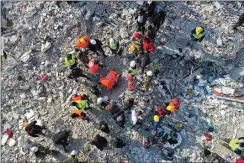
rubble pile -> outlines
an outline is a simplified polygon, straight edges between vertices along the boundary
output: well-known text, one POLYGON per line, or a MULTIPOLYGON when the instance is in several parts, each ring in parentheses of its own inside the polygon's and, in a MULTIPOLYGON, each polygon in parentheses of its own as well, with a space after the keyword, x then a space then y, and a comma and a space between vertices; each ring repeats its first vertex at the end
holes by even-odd
MULTIPOLYGON (((2 162, 47 161, 59 162, 67 158, 68 154, 54 144, 50 139, 55 132, 65 129, 73 130, 72 141, 67 150, 77 150, 79 159, 97 162, 112 162, 121 160, 135 162, 162 162, 161 151, 161 136, 157 136, 156 144, 152 145, 149 149, 144 148, 144 143, 147 136, 152 137, 156 134, 152 129, 152 122, 155 106, 163 105, 175 96, 181 100, 179 112, 169 117, 163 117, 159 127, 159 133, 164 131, 164 127, 176 129, 176 124, 182 123, 183 127, 179 131, 183 141, 175 149, 174 161, 186 161, 195 162, 202 161, 200 155, 203 147, 209 147, 228 161, 232 161, 239 157, 220 145, 223 138, 241 137, 244 133, 244 127, 242 123, 244 116, 244 87, 243 83, 244 69, 243 32, 234 32, 229 26, 237 21, 238 15, 243 12, 243 4, 239 2, 162 2, 158 5, 163 7, 167 13, 166 20, 157 35, 155 42, 158 50, 149 56, 153 62, 145 68, 148 70, 157 68, 161 71, 158 76, 154 78, 150 90, 144 93, 140 91, 129 93, 126 89, 125 73, 128 69, 131 58, 128 53, 128 46, 131 41, 131 36, 136 30, 135 14, 140 2, 79 2, 70 5, 63 1, 59 6, 52 2, 2 2, 2 47, 6 52, 9 58, 1 62, 1 100, 2 134, 7 129, 13 130, 13 139, 15 143, 8 141, 2 145, 2 162), (137 104, 134 109, 142 111, 142 115, 139 118, 143 125, 134 127, 130 119, 131 113, 127 113, 125 128, 119 128, 108 111, 102 110, 95 104, 97 99, 88 89, 91 84, 81 77, 78 83, 67 78, 68 71, 61 58, 72 51, 77 39, 85 34, 102 41, 105 52, 108 57, 101 61, 107 66, 102 69, 114 68, 122 75, 121 80, 113 91, 102 90, 102 96, 108 96, 110 100, 116 101, 121 108, 126 98, 135 97, 137 104), (68 100, 73 89, 77 88, 81 94, 88 94, 92 99, 92 109, 87 111, 92 122, 72 120, 70 116, 71 107, 68 100), (27 136, 21 124, 24 117, 34 120, 39 119, 48 129, 45 137, 34 138, 27 136), (190 39, 191 30, 199 24, 206 28, 207 35, 205 40, 190 47, 186 46, 190 39), (35 157, 29 150, 31 144, 40 144, 46 148, 59 151, 56 156, 49 155, 42 160, 35 157), (106 137, 110 143, 108 149, 102 151, 89 144, 89 138, 98 134, 106 137), (124 49, 122 56, 113 56, 107 44, 110 37, 117 38, 124 49), (114 137, 119 137, 127 143, 123 149, 114 148, 112 144, 114 137), (101 120, 109 124, 111 134, 106 134, 100 131, 97 126, 101 120), (208 141, 204 140, 206 134, 212 135, 212 139, 208 141)), ((138 85, 141 86, 142 73, 138 77, 138 85)))

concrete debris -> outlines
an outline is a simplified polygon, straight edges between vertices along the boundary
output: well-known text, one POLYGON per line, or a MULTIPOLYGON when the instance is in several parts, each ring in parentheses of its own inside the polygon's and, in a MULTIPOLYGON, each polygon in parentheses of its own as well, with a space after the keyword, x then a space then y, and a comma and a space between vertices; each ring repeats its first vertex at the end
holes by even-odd
MULTIPOLYGON (((174 149, 174 154, 172 162, 205 162, 201 156, 202 149, 208 146, 213 151, 230 162, 235 162, 237 156, 227 149, 223 148, 221 138, 243 137, 244 128, 241 124, 244 118, 243 101, 243 77, 244 73, 243 46, 243 36, 239 31, 234 33, 230 26, 238 20, 238 14, 243 13, 243 5, 239 2, 209 2, 187 1, 158 2, 158 9, 162 8, 166 13, 166 20, 160 28, 155 39, 156 52, 150 53, 151 63, 146 66, 144 72, 151 70, 154 74, 149 90, 145 91, 141 89, 145 74, 140 70, 140 64, 136 65, 138 70, 136 77, 136 90, 132 92, 127 91, 126 77, 131 60, 137 60, 141 58, 129 55, 128 50, 132 35, 137 29, 135 18, 138 8, 143 6, 143 2, 122 1, 86 2, 59 2, 20 2, 4 1, 2 5, 1 17, 2 39, 1 50, 5 50, 7 54, 7 59, 1 62, 2 74, 1 90, 2 144, 2 162, 62 162, 73 149, 79 151, 77 157, 79 161, 96 162, 164 162, 161 151, 164 146, 174 149), (108 104, 111 100, 116 101, 118 108, 124 108, 126 98, 135 98, 134 106, 125 111, 125 121, 124 128, 118 126, 116 118, 101 106, 96 105, 97 97, 91 93, 90 88, 93 83, 82 77, 75 81, 67 78, 70 70, 65 67, 64 58, 74 47, 78 38, 84 35, 102 41, 106 59, 89 51, 89 59, 97 56, 104 66, 99 69, 99 75, 106 76, 108 69, 115 69, 121 75, 117 84, 113 90, 109 91, 99 86, 104 103, 108 104), (76 89, 82 95, 88 95, 91 109, 85 110, 90 122, 72 119, 69 114, 77 107, 71 105, 72 90, 76 89), (158 132, 154 131, 152 123, 156 106, 161 106, 164 110, 168 102, 175 97, 179 98, 180 102, 179 112, 173 113, 169 116, 161 116, 158 127, 158 132), (70 129, 72 133, 71 145, 67 146, 68 153, 64 152, 62 148, 55 146, 51 139, 53 134, 64 129, 70 129), (24 127, 34 121, 48 129, 44 131, 45 136, 33 138, 27 135, 24 127), (99 133, 109 141, 109 147, 101 151, 89 143, 88 139, 99 133), (193 42, 190 36, 193 29, 200 24, 205 28, 206 36, 202 42, 193 42), (39 158, 30 153, 30 147, 39 145, 53 151, 44 158, 39 158), (108 46, 108 40, 112 37, 116 38, 123 51, 121 56, 112 54, 108 46), (106 134, 99 130, 97 125, 101 120, 109 124, 110 134, 106 134), (114 148, 111 143, 115 136, 127 143, 123 148, 114 148), (176 134, 178 142, 173 146, 167 142, 176 134), (6 128, 13 130, 14 135, 10 140, 5 132, 6 128), (204 134, 212 135, 212 141, 206 141, 204 134)), ((78 59, 78 66, 90 77, 87 67, 81 64, 78 59)), ((150 20, 146 20, 146 33, 150 20)))

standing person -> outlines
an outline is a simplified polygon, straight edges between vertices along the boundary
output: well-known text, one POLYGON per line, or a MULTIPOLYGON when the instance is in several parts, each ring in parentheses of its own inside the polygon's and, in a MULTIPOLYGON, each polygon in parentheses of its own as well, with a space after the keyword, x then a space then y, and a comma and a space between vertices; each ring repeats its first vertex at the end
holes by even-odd
POLYGON ((77 151, 73 150, 71 153, 71 155, 68 159, 63 162, 66 163, 79 163, 79 161, 76 157, 76 155, 79 153, 77 151))
POLYGON ((96 146, 96 147, 102 151, 106 146, 107 146, 108 142, 106 138, 101 136, 98 134, 97 134, 93 140, 92 139, 91 144, 96 146))
POLYGON ((138 29, 137 31, 142 31, 143 35, 145 32, 145 25, 147 18, 145 10, 144 11, 141 7, 138 12, 136 17, 135 18, 136 21, 137 19, 138 29))
POLYGON ((210 152, 209 150, 205 148, 203 152, 204 163, 210 163, 214 162, 219 163, 225 163, 228 161, 226 161, 221 157, 217 154, 215 153, 210 152))
POLYGON ((89 116, 88 118, 85 112, 81 110, 77 110, 73 109, 71 112, 71 115, 72 119, 77 119, 75 118, 79 119, 86 120, 89 122, 89 116))
POLYGON ((71 135, 71 131, 65 130, 63 131, 61 131, 54 135, 52 139, 54 143, 54 144, 61 145, 62 145, 65 151, 67 151, 66 146, 68 146, 69 142, 68 144, 71 135))
POLYGON ((104 57, 108 57, 105 55, 104 49, 103 51, 102 45, 103 45, 101 41, 97 39, 91 39, 88 46, 89 50, 90 50, 99 56, 99 55, 104 57))
POLYGON ((156 9, 155 14, 153 20, 153 24, 156 28, 156 31, 159 31, 160 26, 164 23, 166 15, 162 8, 159 6, 157 6, 156 9))
POLYGON ((141 56, 140 59, 140 70, 143 74, 144 73, 145 67, 151 63, 151 59, 150 58, 149 53, 146 52, 141 55, 139 56, 141 56))
POLYGON ((153 125, 154 131, 158 132, 157 131, 157 130, 159 123, 159 117, 157 111, 154 115, 153 120, 153 125))
POLYGON ((155 48, 154 41, 146 35, 144 35, 143 43, 143 47, 144 51, 148 53, 156 51, 155 50, 155 48))
POLYGON ((148 3, 147 7, 148 17, 154 17, 155 10, 157 5, 156 2, 157 1, 148 1, 145 3, 148 3))
POLYGON ((233 30, 237 30, 237 27, 240 27, 244 22, 244 13, 242 13, 239 18, 237 23, 234 24, 232 28, 233 30))
POLYGON ((33 137, 39 137, 39 135, 44 135, 42 132, 42 131, 44 128, 36 124, 37 122, 38 121, 34 121, 32 122, 27 126, 25 128, 25 132, 26 130, 27 134, 33 137))
POLYGON ((109 44, 110 51, 111 49, 112 54, 117 54, 119 47, 119 42, 114 39, 115 38, 110 38, 109 41, 108 45, 109 44))
POLYGON ((123 128, 124 128, 125 120, 125 116, 124 111, 121 111, 115 115, 114 118, 116 121, 118 125, 119 126, 123 128))
POLYGON ((191 38, 195 41, 201 42, 205 37, 205 31, 203 27, 201 26, 197 26, 196 28, 191 31, 191 38))
POLYGON ((107 123, 103 121, 101 121, 99 125, 99 129, 103 132, 104 132, 108 134, 110 133, 110 131, 107 123))
POLYGON ((67 77, 70 79, 75 79, 76 83, 77 82, 79 81, 77 80, 79 77, 83 77, 87 79, 88 80, 93 81, 86 75, 85 75, 81 69, 77 67, 76 67, 72 68, 72 69, 70 73, 67 77))
POLYGON ((226 139, 222 140, 226 143, 223 143, 223 147, 224 146, 230 149, 234 152, 242 157, 244 157, 244 137, 239 137, 241 138, 233 139, 226 139), (229 144, 226 144, 227 143, 229 144))
POLYGON ((155 26, 154 28, 151 24, 150 26, 149 24, 147 34, 146 34, 150 39, 154 40, 156 36, 157 32, 155 28, 155 26))

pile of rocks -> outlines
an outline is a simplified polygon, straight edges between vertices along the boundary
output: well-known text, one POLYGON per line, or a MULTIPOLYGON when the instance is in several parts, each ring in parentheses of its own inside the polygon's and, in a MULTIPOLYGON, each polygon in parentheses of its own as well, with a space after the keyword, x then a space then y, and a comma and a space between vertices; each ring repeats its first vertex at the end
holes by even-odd
MULTIPOLYGON (((151 69, 155 64, 161 71, 158 77, 154 79, 152 89, 154 91, 143 93, 138 91, 133 94, 138 102, 137 108, 143 111, 143 127, 138 129, 132 129, 128 114, 126 129, 119 128, 109 114, 94 107, 89 113, 93 123, 71 120, 70 115, 71 107, 65 102, 71 93, 73 89, 77 87, 77 83, 66 78, 68 72, 59 59, 71 51, 78 37, 85 34, 102 41, 105 46, 109 38, 114 37, 120 41, 120 45, 124 47, 122 57, 112 55, 108 47, 104 47, 106 54, 110 56, 104 61, 106 66, 115 68, 121 73, 127 71, 129 62, 127 51, 130 38, 136 27, 133 17, 139 4, 135 2, 113 2, 80 2, 69 5, 65 2, 61 3, 59 7, 53 2, 2 2, 2 11, 4 15, 3 35, 4 49, 8 55, 8 59, 2 62, 2 83, 1 87, 2 115, 2 129, 10 128, 14 131, 13 138, 20 141, 20 137, 25 141, 29 140, 34 144, 40 144, 48 148, 60 151, 59 155, 54 158, 59 162, 67 157, 66 153, 54 146, 49 137, 35 138, 27 137, 23 129, 19 129, 18 122, 32 109, 36 119, 41 119, 51 132, 46 134, 50 136, 60 130, 69 128, 74 131, 72 144, 69 146, 70 150, 75 149, 81 151, 79 155, 81 160, 89 159, 89 161, 107 161, 111 162, 117 160, 119 154, 121 160, 148 162, 157 162, 161 161, 160 150, 155 146, 148 151, 143 146, 143 135, 144 129, 151 126, 151 121, 148 117, 152 116, 154 106, 168 101, 173 97, 178 97, 182 100, 179 114, 163 119, 162 125, 172 125, 179 121, 184 122, 185 126, 181 133, 183 137, 183 142, 177 149, 175 160, 180 161, 190 160, 194 162, 199 161, 200 148, 205 145, 200 140, 209 127, 214 127, 213 139, 209 145, 216 151, 220 149, 217 145, 220 138, 233 136, 233 128, 237 129, 235 135, 240 136, 244 129, 239 123, 243 117, 243 103, 222 101, 213 96, 208 86, 213 81, 218 78, 217 74, 223 71, 232 72, 238 68, 242 69, 239 74, 233 77, 237 80, 243 81, 243 62, 243 41, 241 33, 234 33, 226 25, 236 22, 238 10, 243 6, 238 2, 163 2, 159 4, 163 6, 168 14, 166 22, 159 32, 155 42, 167 42, 164 46, 157 44, 157 52, 151 55, 152 62, 146 69, 151 69), (101 151, 88 144, 88 137, 98 134, 107 137, 110 143, 115 135, 126 141, 127 145, 122 149, 116 149, 111 145, 109 149, 101 151), (207 29, 207 38, 195 47, 189 48, 183 40, 187 39, 195 25, 200 23, 207 29), (203 74, 198 69, 206 67, 187 59, 199 52, 200 60, 215 62, 210 66, 214 76, 203 74), (106 121, 112 131, 111 135, 107 135, 98 130, 96 126, 100 120, 106 121), (192 78, 197 75, 201 75, 201 79, 197 85, 192 78), (198 92, 197 96, 188 95, 191 88, 194 93, 198 92), (46 80, 40 81, 38 77, 48 76, 46 80), (229 63, 228 58, 237 60, 233 63, 229 63), (220 61, 224 65, 218 66, 220 61), (230 116, 228 121, 223 120, 230 116), (220 19, 222 25, 218 26, 220 19), (207 83, 201 80, 209 80, 207 83)), ((26 152, 22 153, 19 145, 10 147, 5 144, 2 148, 2 161, 14 162, 27 160, 32 161, 43 161, 26 152)), ((125 80, 121 80, 119 84, 113 91, 109 92, 102 90, 102 96, 108 95, 110 99, 115 100, 121 105, 121 100, 127 97, 125 80)), ((81 80, 80 92, 89 94, 85 80, 81 80)), ((47 156, 44 161, 52 161, 54 156, 47 156)), ((242 84, 237 84, 231 89, 243 88, 242 84)), ((93 96, 92 101, 97 101, 93 96)))

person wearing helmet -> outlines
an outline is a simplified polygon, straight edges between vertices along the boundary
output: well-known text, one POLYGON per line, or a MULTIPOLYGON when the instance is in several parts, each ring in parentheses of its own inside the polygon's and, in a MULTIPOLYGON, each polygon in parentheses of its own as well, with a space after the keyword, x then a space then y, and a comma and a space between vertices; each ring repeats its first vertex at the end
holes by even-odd
POLYGON ((126 78, 127 82, 128 80, 128 91, 134 91, 136 87, 136 77, 130 73, 132 73, 129 69, 127 77, 126 78))
POLYGON ((109 104, 104 108, 111 113, 113 115, 118 114, 116 113, 120 112, 120 109, 115 101, 111 100, 110 103, 111 104, 109 104))
POLYGON ((114 39, 115 38, 111 38, 110 37, 109 42, 108 44, 110 49, 112 53, 113 54, 117 54, 119 47, 119 42, 114 39))
POLYGON ((153 72, 151 71, 147 71, 147 72, 143 80, 143 86, 145 91, 148 91, 152 80, 153 72))
POLYGON ((70 72, 67 77, 69 79, 73 79, 77 82, 78 82, 78 78, 81 77, 83 77, 92 82, 92 78, 91 80, 90 77, 89 77, 83 73, 82 69, 78 68, 79 67, 75 67, 71 69, 70 72))
POLYGON ((240 27, 244 22, 244 13, 242 13, 239 18, 237 23, 235 23, 232 27, 233 30, 237 30, 237 27, 240 27))
POLYGON ((143 43, 143 47, 144 51, 148 53, 156 51, 155 50, 155 48, 154 41, 146 35, 144 35, 143 43))
POLYGON ((134 60, 130 62, 129 73, 130 75, 135 76, 137 73, 137 69, 136 71, 137 66, 136 65, 136 60, 135 62, 134 60))
POLYGON ((112 90, 116 83, 118 82, 119 76, 120 75, 116 74, 118 73, 112 70, 110 70, 106 77, 101 77, 99 81, 103 87, 104 86, 106 88, 108 89, 106 90, 112 90))
POLYGON ((156 28, 156 31, 159 31, 160 26, 164 23, 166 15, 166 14, 163 9, 163 8, 158 5, 159 6, 156 6, 153 18, 153 24, 156 28))
POLYGON ((103 110, 105 109, 108 104, 109 106, 109 101, 105 101, 102 97, 99 97, 97 100, 97 104, 100 109, 103 110))
POLYGON ((153 117, 153 125, 154 131, 158 132, 157 131, 157 129, 159 124, 159 120, 160 120, 157 112, 156 112, 153 117))
POLYGON ((74 149, 71 153, 71 155, 68 159, 63 162, 66 163, 78 163, 79 161, 76 157, 76 155, 79 153, 75 150, 74 149))
POLYGON ((148 52, 141 52, 139 60, 140 70, 143 74, 144 72, 145 67, 151 63, 151 60, 148 52))
POLYGON ((78 101, 83 99, 82 96, 78 95, 78 93, 77 89, 74 89, 72 92, 71 100, 74 102, 78 101))
POLYGON ((129 51, 131 54, 135 54, 136 55, 140 54, 143 49, 143 37, 141 33, 139 32, 135 32, 134 34, 133 32, 132 41, 132 42, 129 46, 129 51))
POLYGON ((96 76, 99 69, 99 67, 100 65, 98 60, 94 58, 93 58, 89 61, 88 65, 89 71, 92 75, 96 76))
POLYGON ((191 39, 192 37, 194 41, 199 41, 200 42, 204 39, 205 35, 205 31, 203 27, 201 26, 197 26, 196 28, 191 31, 191 39))
POLYGON ((148 17, 153 18, 154 16, 155 9, 157 5, 156 2, 157 1, 144 1, 144 5, 148 14, 148 17))
POLYGON ((85 110, 89 108, 88 100, 89 100, 88 96, 84 94, 85 95, 80 96, 76 90, 74 90, 71 98, 72 100, 71 106, 72 104, 72 106, 76 106, 77 108, 77 109, 81 110, 85 110))
POLYGON ((102 45, 103 45, 101 41, 97 39, 91 39, 88 45, 89 50, 90 50, 99 56, 99 55, 105 57, 106 57, 105 53, 102 47, 102 45))
POLYGON ((142 31, 143 35, 145 31, 145 25, 147 18, 146 13, 144 9, 140 8, 135 18, 136 21, 137 19, 138 29, 137 31, 142 31))
POLYGON ((90 39, 88 36, 84 36, 82 37, 77 40, 76 47, 79 48, 84 48, 84 49, 88 47, 90 39))

